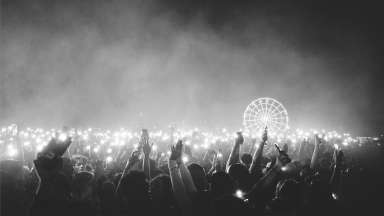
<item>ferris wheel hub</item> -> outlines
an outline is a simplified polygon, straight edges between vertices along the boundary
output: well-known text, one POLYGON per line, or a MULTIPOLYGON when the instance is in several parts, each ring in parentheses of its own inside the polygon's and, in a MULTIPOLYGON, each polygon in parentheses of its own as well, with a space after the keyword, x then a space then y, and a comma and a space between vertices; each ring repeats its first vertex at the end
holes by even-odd
POLYGON ((265 97, 263 98, 259 98, 253 101, 249 104, 244 112, 243 125, 249 130, 254 130, 258 131, 263 130, 266 126, 269 131, 276 132, 283 132, 289 129, 288 123, 289 119, 288 117, 288 113, 284 106, 278 101, 272 98, 265 97))

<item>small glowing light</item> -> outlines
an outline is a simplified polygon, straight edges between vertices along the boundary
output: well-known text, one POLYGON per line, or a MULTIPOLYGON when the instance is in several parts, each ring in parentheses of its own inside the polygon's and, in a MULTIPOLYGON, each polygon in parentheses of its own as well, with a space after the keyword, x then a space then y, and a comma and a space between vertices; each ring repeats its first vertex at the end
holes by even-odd
POLYGON ((283 166, 281 169, 281 171, 285 172, 289 169, 285 166, 283 166))
POLYGON ((59 135, 58 138, 60 141, 65 141, 67 138, 67 134, 62 133, 62 134, 59 135))
POLYGON ((152 150, 156 151, 158 148, 158 146, 157 145, 153 145, 152 148, 152 150))
POLYGON ((88 144, 86 147, 86 150, 90 150, 91 148, 90 144, 89 146, 88 144))
POLYGON ((345 146, 348 146, 348 142, 347 141, 343 141, 343 143, 341 143, 345 146))
POLYGON ((164 157, 165 155, 165 153, 161 153, 161 157, 164 157))
POLYGON ((138 148, 138 144, 134 144, 133 146, 136 150, 138 148))
POLYGON ((92 150, 96 153, 99 151, 99 147, 96 147, 92 150))
POLYGON ((193 147, 194 149, 198 149, 200 147, 196 144, 194 144, 193 147))
POLYGON ((112 162, 113 158, 111 156, 107 156, 109 157, 106 157, 106 162, 108 163, 112 162))
POLYGON ((81 137, 85 140, 88 140, 89 138, 89 136, 85 134, 86 135, 84 135, 81 137))
POLYGON ((182 159, 184 163, 188 163, 189 162, 189 158, 187 156, 183 156, 182 159))
POLYGON ((339 149, 339 145, 338 144, 334 144, 334 147, 337 151, 339 149))
POLYGON ((244 192, 240 190, 236 190, 235 195, 237 197, 241 199, 245 198, 244 197, 244 192))
POLYGON ((192 143, 190 142, 192 141, 188 140, 184 143, 188 146, 192 143))
POLYGON ((162 137, 162 141, 165 141, 169 139, 169 136, 167 135, 165 135, 162 137))
POLYGON ((36 151, 38 152, 42 151, 42 150, 44 146, 45 145, 40 145, 42 144, 36 146, 36 151))
POLYGON ((222 153, 218 153, 217 156, 218 158, 222 158, 223 157, 222 153))
POLYGON ((112 149, 110 148, 109 149, 108 147, 107 152, 109 155, 112 151, 112 149))
POLYGON ((337 201, 338 197, 336 193, 332 193, 332 197, 335 201, 336 199, 337 201))
POLYGON ((171 155, 171 151, 167 151, 167 155, 171 155))
POLYGON ((13 147, 9 147, 7 151, 7 153, 9 157, 13 157, 17 155, 18 153, 17 149, 16 149, 13 147))

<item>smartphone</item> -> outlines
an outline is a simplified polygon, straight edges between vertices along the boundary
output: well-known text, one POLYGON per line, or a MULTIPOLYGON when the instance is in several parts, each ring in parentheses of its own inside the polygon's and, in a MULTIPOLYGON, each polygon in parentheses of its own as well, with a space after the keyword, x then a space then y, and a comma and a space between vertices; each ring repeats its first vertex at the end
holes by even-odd
POLYGON ((276 144, 274 144, 279 153, 282 152, 279 146, 275 143, 276 144))

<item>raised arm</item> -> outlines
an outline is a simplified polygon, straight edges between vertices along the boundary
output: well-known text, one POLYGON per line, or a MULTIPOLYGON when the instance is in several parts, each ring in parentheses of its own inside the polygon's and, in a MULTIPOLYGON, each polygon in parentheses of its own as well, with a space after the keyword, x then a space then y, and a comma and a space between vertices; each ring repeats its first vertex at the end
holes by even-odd
POLYGON ((317 134, 316 136, 315 134, 314 138, 315 142, 315 146, 313 154, 311 160, 310 167, 311 169, 315 169, 317 165, 318 161, 320 146, 320 139, 317 134))
POLYGON ((298 159, 299 161, 303 161, 304 159, 304 151, 306 143, 306 141, 304 138, 300 144, 298 155, 298 159))
POLYGON ((192 207, 191 201, 188 196, 181 176, 180 168, 178 162, 181 158, 182 152, 182 144, 179 140, 176 146, 176 147, 171 146, 171 153, 168 164, 169 170, 172 186, 174 196, 181 210, 183 216, 189 216, 191 215, 192 207))
POLYGON ((131 156, 127 161, 125 167, 121 176, 118 182, 116 189, 116 193, 117 193, 120 187, 121 182, 124 176, 128 173, 131 168, 139 162, 139 158, 140 152, 139 150, 136 150, 132 152, 131 156))
POLYGON ((149 140, 147 139, 145 139, 143 145, 143 154, 144 152, 143 166, 144 172, 150 182, 151 178, 151 174, 150 159, 150 154, 152 149, 152 145, 154 144, 149 144, 149 140))
MULTIPOLYGON (((180 170, 181 177, 186 190, 189 194, 195 193, 197 190, 194 183, 191 175, 189 171, 185 165, 183 161, 180 156, 180 159, 177 161, 179 166, 180 170)), ((180 142, 181 144, 181 141, 180 142)))
POLYGON ((334 158, 335 164, 333 168, 333 172, 330 181, 330 185, 333 198, 336 199, 338 198, 341 187, 341 180, 342 174, 341 176, 342 171, 342 168, 341 168, 344 155, 342 151, 339 151, 335 149, 334 156, 334 158))
POLYGON ((235 144, 231 151, 230 155, 228 159, 226 167, 226 171, 228 171, 229 167, 234 164, 240 162, 240 146, 244 143, 244 139, 241 133, 242 132, 237 132, 237 137, 235 141, 235 144))
POLYGON ((263 210, 270 197, 274 190, 275 186, 280 179, 281 177, 282 167, 283 167, 291 161, 287 154, 283 152, 279 152, 279 154, 277 158, 276 157, 276 162, 273 168, 268 171, 265 176, 258 181, 252 188, 251 190, 246 196, 256 207, 257 210, 263 210))
POLYGON ((262 140, 259 146, 255 152, 254 154, 252 163, 250 169, 250 173, 253 174, 254 174, 261 170, 259 170, 261 163, 263 150, 267 140, 268 140, 268 136, 267 131, 266 129, 263 134, 262 140))

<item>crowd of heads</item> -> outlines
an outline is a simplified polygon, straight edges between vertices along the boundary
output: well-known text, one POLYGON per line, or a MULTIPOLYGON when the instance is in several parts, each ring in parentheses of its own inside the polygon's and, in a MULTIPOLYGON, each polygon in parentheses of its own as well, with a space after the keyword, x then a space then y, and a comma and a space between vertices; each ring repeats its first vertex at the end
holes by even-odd
POLYGON ((334 131, 329 132, 313 130, 306 132, 299 130, 288 133, 276 133, 265 130, 260 133, 243 132, 231 133, 224 129, 207 133, 198 129, 184 130, 177 129, 132 131, 127 129, 113 131, 90 128, 85 130, 69 128, 47 130, 27 128, 21 129, 13 126, 3 128, 0 135, 1 209, 2 215, 126 215, 134 214, 145 215, 163 214, 168 215, 226 215, 243 214, 266 215, 306 215, 339 214, 352 199, 348 194, 348 185, 353 185, 354 181, 366 173, 362 155, 382 152, 382 137, 371 139, 364 143, 346 133, 340 134, 334 131))

